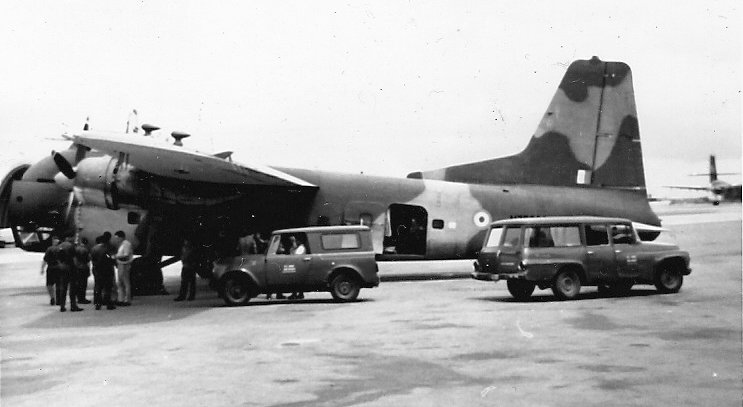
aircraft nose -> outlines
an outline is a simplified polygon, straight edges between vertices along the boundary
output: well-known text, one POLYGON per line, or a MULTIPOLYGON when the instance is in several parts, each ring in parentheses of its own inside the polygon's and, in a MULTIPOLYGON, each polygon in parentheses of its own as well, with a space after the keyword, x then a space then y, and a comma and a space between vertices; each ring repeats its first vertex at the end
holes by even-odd
POLYGON ((58 172, 54 177, 54 181, 56 185, 68 191, 72 191, 73 189, 74 183, 74 179, 71 179, 66 176, 61 172, 58 172))

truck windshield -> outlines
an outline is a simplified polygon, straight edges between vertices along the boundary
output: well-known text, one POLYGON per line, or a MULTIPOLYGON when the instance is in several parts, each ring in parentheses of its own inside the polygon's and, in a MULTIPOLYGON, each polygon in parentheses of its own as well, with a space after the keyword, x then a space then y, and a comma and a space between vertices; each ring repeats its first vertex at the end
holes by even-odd
POLYGON ((491 228, 488 238, 486 242, 485 247, 496 247, 499 245, 501 238, 503 230, 503 228, 499 226, 500 227, 495 227, 491 228))

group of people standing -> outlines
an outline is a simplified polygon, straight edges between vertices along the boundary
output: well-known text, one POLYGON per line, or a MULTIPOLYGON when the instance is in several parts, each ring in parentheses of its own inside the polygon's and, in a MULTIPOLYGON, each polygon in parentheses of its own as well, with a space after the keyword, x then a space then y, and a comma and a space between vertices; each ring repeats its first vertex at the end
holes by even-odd
POLYGON ((123 231, 118 231, 112 236, 109 231, 96 238, 95 245, 89 249, 89 242, 83 237, 76 243, 73 235, 65 236, 63 242, 56 236, 52 237, 52 244, 45 253, 41 267, 41 273, 46 272, 46 285, 50 298, 50 305, 59 305, 61 313, 66 311, 66 298, 69 292, 71 312, 83 311, 77 304, 88 304, 92 301, 85 299, 92 263, 92 270, 94 278, 94 304, 97 311, 104 305, 110 310, 115 309, 116 305, 127 306, 131 304, 131 279, 130 275, 133 252, 131 244, 123 231), (114 274, 114 266, 118 272, 118 280, 114 274))

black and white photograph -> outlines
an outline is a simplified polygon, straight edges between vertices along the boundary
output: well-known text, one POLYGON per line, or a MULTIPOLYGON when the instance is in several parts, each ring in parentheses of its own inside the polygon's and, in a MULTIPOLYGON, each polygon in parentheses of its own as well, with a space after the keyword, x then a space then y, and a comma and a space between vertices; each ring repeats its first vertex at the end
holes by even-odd
POLYGON ((686 406, 743 404, 743 211, 741 205, 743 13, 737 1, 644 2, 538 1, 223 1, 9 1, 0 5, 0 406, 58 406, 686 406))

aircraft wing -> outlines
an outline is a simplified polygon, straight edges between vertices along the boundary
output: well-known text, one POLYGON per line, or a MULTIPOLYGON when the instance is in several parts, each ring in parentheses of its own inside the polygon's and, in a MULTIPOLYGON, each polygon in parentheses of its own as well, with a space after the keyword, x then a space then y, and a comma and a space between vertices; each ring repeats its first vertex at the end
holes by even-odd
POLYGON ((183 180, 225 184, 262 185, 317 188, 313 184, 267 166, 238 164, 221 158, 170 144, 161 140, 143 136, 133 136, 129 134, 92 132, 85 132, 72 137, 74 143, 116 157, 124 153, 127 162, 138 169, 160 176, 183 180))
POLYGON ((693 190, 698 190, 709 191, 712 189, 708 187, 702 187, 682 186, 663 186, 666 188, 678 189, 693 190))

